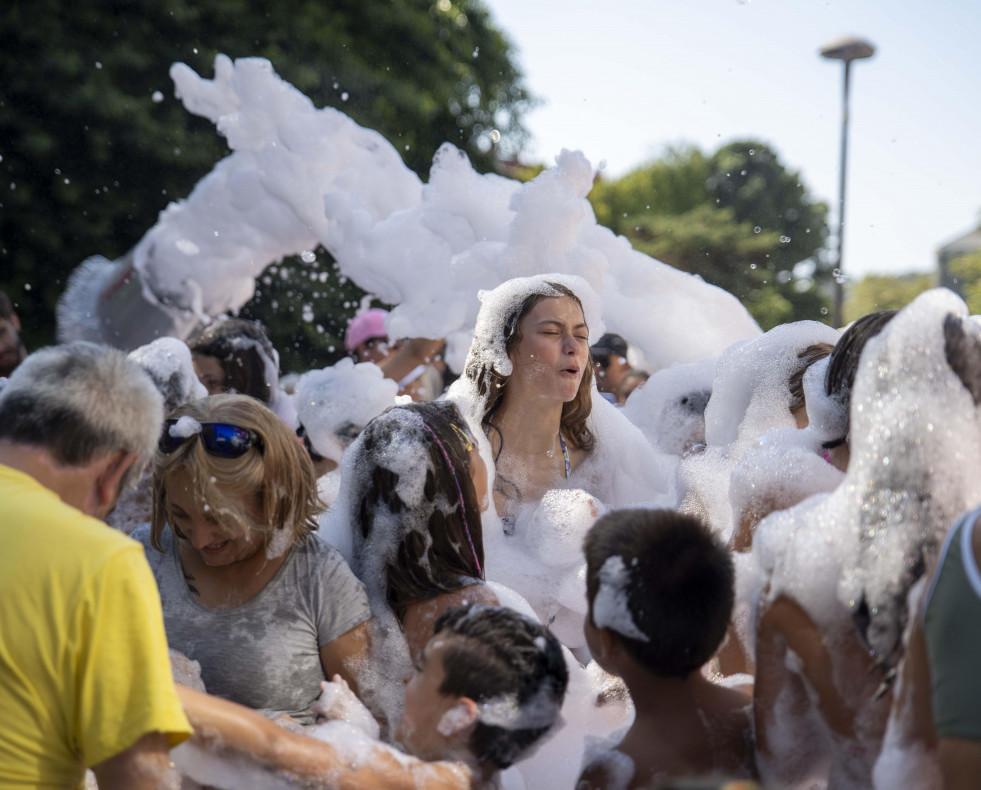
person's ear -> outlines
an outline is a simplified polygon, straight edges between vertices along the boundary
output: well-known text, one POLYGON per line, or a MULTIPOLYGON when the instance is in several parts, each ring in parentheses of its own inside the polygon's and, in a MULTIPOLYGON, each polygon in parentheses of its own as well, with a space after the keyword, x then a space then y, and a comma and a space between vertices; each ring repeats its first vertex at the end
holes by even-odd
POLYGON ((138 453, 118 450, 110 453, 103 458, 94 482, 92 491, 93 503, 93 513, 102 519, 110 512, 119 497, 121 480, 125 474, 138 458, 138 453))
POLYGON ((16 312, 11 312, 10 322, 15 330, 19 333, 21 330, 21 323, 19 317, 16 312))
POLYGON ((444 713, 437 725, 437 732, 448 739, 462 734, 468 734, 476 726, 478 719, 478 710, 476 702, 472 699, 467 697, 461 697, 455 704, 444 713))
POLYGON ((621 660, 624 654, 622 643, 614 631, 608 628, 598 628, 598 655, 594 656, 600 666, 613 674, 618 674, 621 660))

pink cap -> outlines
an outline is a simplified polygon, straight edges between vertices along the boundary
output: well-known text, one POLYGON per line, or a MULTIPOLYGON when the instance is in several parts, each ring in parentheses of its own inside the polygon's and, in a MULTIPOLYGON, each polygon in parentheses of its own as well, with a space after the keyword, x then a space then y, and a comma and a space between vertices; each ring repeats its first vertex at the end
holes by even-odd
POLYGON ((384 322, 388 314, 386 310, 379 308, 372 308, 352 320, 346 331, 344 341, 345 347, 349 353, 353 351, 364 342, 373 338, 387 338, 388 334, 384 322))

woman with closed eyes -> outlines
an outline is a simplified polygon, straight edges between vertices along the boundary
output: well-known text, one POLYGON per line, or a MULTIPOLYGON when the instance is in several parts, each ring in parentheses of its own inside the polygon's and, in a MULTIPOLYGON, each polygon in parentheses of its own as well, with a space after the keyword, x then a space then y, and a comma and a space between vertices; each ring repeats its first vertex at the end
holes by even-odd
POLYGON ((584 648, 582 628, 585 613, 581 542, 587 528, 606 506, 619 507, 640 502, 655 502, 668 488, 662 462, 644 437, 614 406, 595 396, 589 337, 601 322, 599 298, 586 280, 576 276, 550 274, 512 279, 481 295, 481 306, 463 375, 450 389, 446 397, 455 402, 474 424, 480 425, 491 478, 494 511, 499 520, 487 519, 484 541, 491 568, 490 580, 502 583, 521 594, 567 647, 584 648))

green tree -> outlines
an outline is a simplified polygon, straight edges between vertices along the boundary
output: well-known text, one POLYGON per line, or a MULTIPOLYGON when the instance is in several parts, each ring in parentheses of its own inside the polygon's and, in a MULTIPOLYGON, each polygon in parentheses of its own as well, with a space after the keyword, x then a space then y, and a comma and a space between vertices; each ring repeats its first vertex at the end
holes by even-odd
POLYGON ((590 196, 598 221, 629 238, 635 247, 680 269, 694 273, 738 296, 765 329, 786 321, 821 318, 826 312, 830 267, 821 252, 827 237, 826 206, 811 199, 797 172, 786 170, 771 147, 753 140, 727 144, 710 156, 691 146, 671 147, 662 158, 615 181, 598 183, 590 196))
POLYGON ((951 260, 948 264, 948 270, 958 291, 966 303, 971 313, 976 315, 981 313, 981 250, 951 260))
POLYGON ((849 323, 867 314, 880 310, 901 309, 911 302, 921 293, 936 286, 936 276, 932 274, 910 274, 898 276, 878 275, 868 275, 850 287, 844 306, 844 320, 849 323))
MULTIPOLYGON (((215 55, 268 57, 280 75, 319 105, 337 106, 362 125, 379 130, 399 149, 408 165, 425 177, 437 146, 448 140, 465 149, 478 170, 491 170, 498 157, 512 157, 527 137, 522 118, 530 103, 509 44, 478 0, 391 0, 369 4, 356 0, 285 0, 262 7, 244 0, 89 0, 80 4, 53 0, 7 0, 0 41, 0 284, 15 300, 26 325, 24 336, 31 347, 54 340, 53 308, 69 274, 89 254, 118 258, 135 244, 170 200, 184 197, 228 150, 210 123, 187 112, 174 97, 168 71, 172 62, 182 61, 209 77, 215 55), (489 140, 492 128, 503 135, 495 148, 489 140)), ((282 295, 251 306, 259 314, 287 297, 299 312, 318 293, 351 304, 352 288, 338 282, 331 267, 325 266, 328 283, 312 283, 297 261, 285 262, 286 278, 260 289, 265 295, 283 286, 282 295)), ((285 316, 265 315, 278 345, 289 345, 285 316)), ((334 302, 311 303, 315 314, 334 309, 334 302)))

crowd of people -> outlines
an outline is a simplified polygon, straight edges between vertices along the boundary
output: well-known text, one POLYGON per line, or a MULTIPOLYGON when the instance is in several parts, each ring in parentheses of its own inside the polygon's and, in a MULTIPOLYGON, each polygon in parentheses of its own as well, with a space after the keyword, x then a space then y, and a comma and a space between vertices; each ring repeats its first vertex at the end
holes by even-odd
POLYGON ((601 334, 593 289, 579 277, 557 274, 513 279, 482 295, 473 341, 458 379, 443 364, 441 339, 389 339, 383 309, 363 311, 347 328, 347 359, 282 386, 277 353, 260 325, 233 317, 216 321, 187 342, 166 337, 128 353, 80 341, 26 353, 11 302, 0 294, 0 602, 0 786, 101 787, 563 788, 621 790, 682 786, 796 788, 972 788, 981 769, 981 719, 970 691, 981 652, 981 530, 974 530, 981 498, 981 327, 954 293, 931 290, 902 310, 870 314, 841 332, 814 321, 789 324, 732 344, 717 358, 652 371, 620 335, 601 334))

